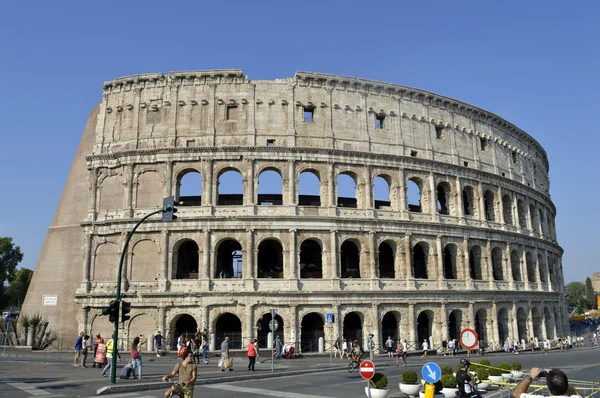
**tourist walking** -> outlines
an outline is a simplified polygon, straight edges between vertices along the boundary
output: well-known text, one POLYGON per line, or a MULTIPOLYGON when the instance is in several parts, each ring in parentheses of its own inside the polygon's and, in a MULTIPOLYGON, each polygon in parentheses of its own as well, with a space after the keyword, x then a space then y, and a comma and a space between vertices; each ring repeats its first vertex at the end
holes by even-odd
POLYGON ((256 339, 248 344, 247 354, 249 359, 248 370, 249 371, 255 371, 255 366, 257 355, 257 339, 256 339))
POLYGON ((82 355, 81 363, 81 367, 86 368, 87 368, 86 362, 88 354, 88 352, 91 352, 92 346, 92 340, 89 335, 85 335, 83 341, 82 347, 82 351, 81 355, 82 355))
POLYGON ((391 337, 392 336, 388 336, 388 338, 385 343, 386 345, 386 349, 388 356, 389 357, 391 358, 393 354, 394 348, 394 342, 391 337))
POLYGON ((161 356, 160 353, 162 349, 163 345, 163 336, 162 336, 160 331, 157 331, 157 333, 154 337, 155 343, 156 356, 159 357, 161 356))
MULTIPOLYGON (((111 369, 112 365, 112 362, 113 354, 115 350, 114 343, 113 339, 111 339, 107 341, 106 346, 106 357, 107 363, 106 365, 101 372, 101 376, 107 377, 107 372, 111 369)), ((121 359, 120 355, 117 350, 116 354, 118 359, 121 359)))
POLYGON ((142 359, 139 348, 140 341, 140 337, 135 337, 132 344, 131 349, 131 361, 133 364, 132 368, 133 370, 133 377, 135 378, 136 372, 139 380, 142 378, 142 359))
POLYGON ((79 362, 82 348, 84 332, 80 332, 80 333, 76 340, 74 350, 75 348, 75 353, 73 365, 75 367, 79 366, 79 362))
MULTIPOLYGON (((227 364, 229 360, 229 338, 227 335, 221 345, 221 365, 220 367, 222 372, 224 372, 227 364)), ((230 371, 234 369, 229 368, 230 371)))
POLYGON ((427 341, 428 340, 424 340, 422 344, 423 356, 422 354, 421 358, 426 358, 428 357, 428 353, 429 345, 427 341))
POLYGON ((456 340, 452 339, 448 342, 448 348, 449 354, 450 356, 454 356, 455 345, 455 341, 456 340))
POLYGON ((276 352, 276 359, 280 359, 283 346, 279 335, 277 335, 274 344, 275 344, 276 352))
POLYGON ((202 345, 202 350, 203 362, 204 364, 208 364, 208 347, 209 349, 208 342, 205 340, 203 340, 202 345))

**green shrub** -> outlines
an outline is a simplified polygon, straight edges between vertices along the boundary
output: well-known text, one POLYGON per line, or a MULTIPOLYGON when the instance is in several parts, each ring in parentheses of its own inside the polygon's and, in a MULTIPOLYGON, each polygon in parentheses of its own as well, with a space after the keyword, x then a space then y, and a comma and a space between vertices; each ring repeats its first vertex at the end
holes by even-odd
POLYGON ((478 372, 478 379, 481 381, 490 379, 489 378, 489 373, 487 369, 483 368, 481 368, 478 372))
POLYGON ((501 376, 502 372, 502 370, 497 367, 493 367, 489 368, 489 375, 494 376, 501 376))
POLYGON ((385 389, 385 387, 387 387, 388 382, 387 378, 384 374, 380 373, 375 373, 371 379, 370 380, 371 386, 376 389, 385 389))
POLYGON ((444 388, 457 388, 456 378, 451 374, 442 374, 444 375, 440 379, 442 383, 444 388))
POLYGON ((401 376, 401 380, 403 384, 418 384, 418 377, 416 372, 412 370, 407 370, 403 372, 401 376))
POLYGON ((478 363, 481 365, 486 366, 490 366, 491 364, 489 360, 482 360, 478 363))
MULTIPOLYGON (((435 389, 434 393, 436 394, 441 393, 441 392, 444 387, 444 386, 441 381, 442 380, 438 380, 435 384, 434 382, 435 389)), ((456 383, 455 384, 456 386, 456 383)))
POLYGON ((498 365, 498 369, 499 368, 505 371, 501 373, 510 373, 512 369, 510 364, 506 363, 502 363, 498 365))
POLYGON ((455 372, 458 373, 458 371, 462 370, 461 369, 461 365, 459 364, 457 364, 455 368, 455 372))
POLYGON ((444 375, 452 375, 453 371, 451 367, 447 365, 445 365, 441 367, 441 374, 444 375))
POLYGON ((512 370, 519 371, 521 371, 522 367, 521 363, 516 361, 514 363, 513 361, 511 365, 512 369, 512 370))

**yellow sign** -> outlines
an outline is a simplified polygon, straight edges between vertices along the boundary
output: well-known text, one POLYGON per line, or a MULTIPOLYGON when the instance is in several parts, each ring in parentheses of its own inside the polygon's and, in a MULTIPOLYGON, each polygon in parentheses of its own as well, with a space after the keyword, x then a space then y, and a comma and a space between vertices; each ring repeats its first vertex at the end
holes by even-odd
POLYGON ((600 295, 597 295, 597 308, 599 308, 600 310, 600 295))

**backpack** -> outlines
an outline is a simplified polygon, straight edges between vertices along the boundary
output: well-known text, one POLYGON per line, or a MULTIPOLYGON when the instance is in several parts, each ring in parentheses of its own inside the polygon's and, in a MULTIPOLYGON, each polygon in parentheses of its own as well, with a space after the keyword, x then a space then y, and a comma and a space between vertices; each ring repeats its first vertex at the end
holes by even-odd
POLYGON ((184 357, 186 352, 186 346, 181 346, 178 352, 178 357, 184 357))

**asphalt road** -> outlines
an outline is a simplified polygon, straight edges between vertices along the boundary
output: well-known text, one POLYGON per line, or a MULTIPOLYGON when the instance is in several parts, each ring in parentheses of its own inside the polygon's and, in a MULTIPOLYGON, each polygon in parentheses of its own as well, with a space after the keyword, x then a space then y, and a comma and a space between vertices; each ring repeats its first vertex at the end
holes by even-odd
MULTIPOLYGON (((291 370, 312 369, 313 373, 283 377, 268 378, 243 381, 222 381, 217 384, 196 385, 195 394, 204 398, 223 397, 345 398, 364 397, 365 382, 356 371, 351 374, 346 370, 320 370, 315 373, 317 368, 328 367, 329 357, 313 357, 275 363, 277 374, 291 370)), ((108 384, 108 380, 100 375, 97 369, 72 368, 67 358, 40 361, 34 358, 8 358, 0 357, 0 397, 26 397, 35 396, 47 398, 60 397, 93 397, 97 389, 108 384)), ((564 370, 571 380, 584 380, 600 383, 600 349, 579 348, 565 353, 555 352, 545 355, 541 353, 503 354, 485 355, 494 364, 518 360, 526 370, 533 366, 548 367, 558 367, 564 370)), ((254 373, 248 373, 241 358, 236 364, 236 371, 221 373, 214 364, 199 365, 199 378, 212 379, 224 376, 242 376, 265 377, 270 374, 270 363, 258 364, 254 373)), ((119 381, 119 385, 154 382, 171 369, 175 362, 172 358, 162 358, 157 361, 145 357, 143 380, 119 381)), ((395 367, 392 360, 380 355, 375 361, 377 369, 388 377, 392 397, 402 397, 398 385, 401 373, 407 368, 403 366, 395 367)), ((109 397, 155 398, 162 397, 163 391, 155 390, 113 394, 109 397)), ((459 357, 430 356, 429 361, 454 367, 458 363, 459 357)), ((409 357, 409 368, 419 372, 426 361, 415 357, 409 357)), ((508 391, 495 390, 485 393, 484 398, 498 398, 510 396, 508 391)), ((344 366, 349 361, 336 359, 334 364, 344 366)), ((589 397, 593 391, 587 390, 582 394, 589 397)), ((475 362, 482 357, 472 357, 475 362)), ((600 398, 600 392, 594 396, 600 398)))

